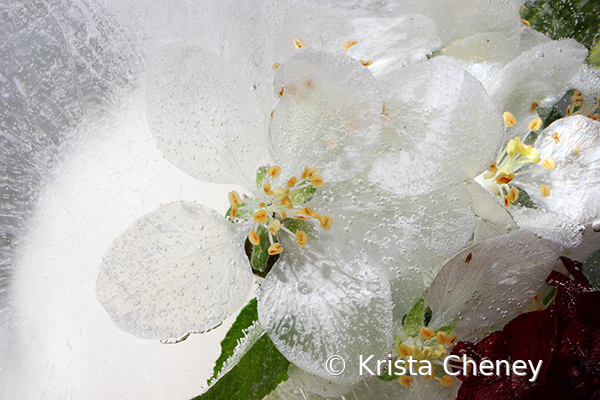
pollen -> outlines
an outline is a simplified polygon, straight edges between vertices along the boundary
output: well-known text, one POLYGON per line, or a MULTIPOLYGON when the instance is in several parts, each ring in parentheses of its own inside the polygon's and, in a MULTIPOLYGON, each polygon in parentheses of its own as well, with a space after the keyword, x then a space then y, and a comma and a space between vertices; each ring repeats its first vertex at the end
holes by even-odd
POLYGON ((446 344, 448 342, 449 336, 446 332, 440 331, 436 334, 436 339, 439 344, 442 345, 446 344))
POLYGON ((248 236, 249 241, 255 246, 260 244, 260 239, 256 231, 255 230, 251 230, 248 236))
POLYGON ((541 185, 540 187, 540 191, 543 197, 549 197, 551 193, 551 191, 550 187, 545 185, 541 185))
POLYGON ((397 350, 400 357, 401 356, 402 358, 406 358, 413 355, 413 349, 409 346, 405 344, 401 344, 398 348, 397 350))
POLYGON ((542 165, 545 169, 550 170, 554 169, 556 166, 554 159, 548 158, 542 161, 542 165))
POLYGON ((508 192, 507 196, 511 204, 512 203, 513 203, 518 199, 519 195, 519 191, 517 188, 513 187, 512 186, 508 192))
POLYGON ((288 180, 287 184, 289 188, 290 187, 291 188, 295 186, 298 180, 295 176, 293 176, 288 180))
POLYGON ((238 192, 234 190, 228 193, 228 199, 231 206, 243 204, 240 196, 238 192))
POLYGON ((271 255, 275 255, 279 254, 283 252, 283 249, 278 242, 274 243, 268 248, 268 254, 271 255))
POLYGON ((373 64, 374 63, 370 60, 366 60, 360 59, 359 61, 363 66, 367 67, 373 64))
POLYGON ((426 340, 430 340, 432 338, 436 335, 435 331, 427 327, 422 327, 419 332, 422 337, 426 340))
POLYGON ((411 386, 411 382, 413 382, 413 378, 407 375, 404 375, 399 378, 399 380, 400 384, 405 387, 409 387, 411 386))
POLYGON ((552 139, 556 142, 554 143, 558 143, 560 142, 559 137, 557 132, 556 132, 554 133, 553 133, 551 137, 552 137, 552 139))
POLYGON ((528 126, 530 130, 535 132, 535 131, 539 130, 542 126, 542 121, 540 117, 536 117, 529 122, 528 126))
POLYGON ((323 177, 317 174, 313 174, 309 179, 313 187, 318 188, 320 188, 324 186, 325 184, 323 177))
POLYGON ((293 42, 294 46, 298 49, 307 47, 306 46, 306 44, 302 40, 298 38, 294 38, 293 42))
POLYGON ((263 224, 268 222, 269 220, 269 216, 268 216, 266 211, 262 209, 257 211, 256 211, 253 216, 253 218, 256 223, 263 224))
POLYGON ((302 247, 308 242, 308 238, 307 234, 303 231, 302 230, 298 230, 296 233, 296 242, 297 246, 301 248, 302 247))
POLYGON ((454 384, 454 378, 448 375, 444 375, 439 381, 439 382, 442 386, 449 387, 453 386, 454 384))
POLYGON ((280 67, 280 63, 275 63, 272 65, 272 69, 274 70, 276 70, 280 67))
POLYGON ((273 165, 275 166, 271 166, 267 172, 268 175, 274 179, 278 178, 280 176, 281 172, 281 168, 279 166, 273 165))
POLYGON ((507 127, 512 127, 515 123, 516 125, 517 120, 516 117, 510 112, 506 111, 503 113, 503 117, 504 125, 507 127))
POLYGON ((350 40, 343 43, 342 47, 344 51, 357 44, 359 42, 356 40, 350 40))
POLYGON ((332 217, 326 214, 323 214, 321 218, 321 222, 320 225, 323 230, 328 230, 332 227, 333 221, 332 217))

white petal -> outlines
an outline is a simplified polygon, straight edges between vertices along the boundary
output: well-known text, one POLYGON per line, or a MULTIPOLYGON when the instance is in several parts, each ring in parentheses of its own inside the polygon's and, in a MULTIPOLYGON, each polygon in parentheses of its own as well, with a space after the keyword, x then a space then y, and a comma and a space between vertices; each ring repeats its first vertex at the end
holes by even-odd
POLYGON ((472 198, 473 210, 477 218, 473 240, 473 244, 505 234, 518 227, 506 207, 500 204, 495 196, 473 181, 469 181, 467 187, 472 198))
POLYGON ((282 94, 274 111, 269 130, 270 140, 270 154, 277 164, 288 167, 290 171, 301 171, 305 165, 318 167, 321 174, 327 181, 338 181, 350 178, 362 171, 371 161, 380 142, 382 103, 375 80, 369 70, 352 58, 311 50, 302 50, 280 66, 275 77, 274 86, 276 92, 282 94))
POLYGON ((472 235, 475 224, 475 220, 470 204, 470 196, 461 185, 427 195, 404 198, 382 190, 376 186, 359 179, 356 185, 349 182, 328 185, 322 189, 318 198, 313 201, 314 209, 318 212, 328 214, 333 217, 333 224, 330 230, 319 232, 319 240, 330 243, 329 252, 342 270, 355 278, 372 281, 376 278, 388 280, 411 276, 430 269, 455 254, 466 246, 472 235))
POLYGON ((514 35, 510 36, 503 32, 492 32, 480 33, 455 43, 443 49, 442 55, 476 63, 506 63, 519 54, 518 41, 518 37, 514 35))
POLYGON ((368 178, 385 189, 395 193, 410 196, 428 193, 464 181, 477 175, 489 167, 495 159, 504 133, 504 129, 501 115, 479 81, 447 59, 433 59, 433 60, 396 71, 383 78, 381 82, 383 97, 385 103, 384 128, 384 140, 387 144, 386 151, 377 157, 368 178))
POLYGON ((535 233, 541 237, 559 244, 563 247, 568 248, 576 247, 581 243, 583 230, 581 226, 572 223, 568 221, 561 215, 557 213, 549 211, 522 207, 512 207, 511 211, 516 223, 520 228, 524 228, 535 233))
POLYGON ((136 221, 112 243, 102 262, 96 284, 97 296, 117 326, 121 329, 141 338, 175 341, 185 338, 187 334, 207 331, 217 326, 234 311, 243 304, 250 289, 252 278, 243 246, 245 236, 237 231, 239 227, 229 222, 212 210, 193 202, 180 201, 164 205, 136 221))
POLYGON ((260 100, 252 90, 252 81, 228 65, 222 58, 195 45, 170 41, 155 50, 148 64, 147 81, 147 115, 149 127, 165 157, 177 167, 195 178, 216 183, 234 183, 248 187, 254 180, 253 174, 258 159, 266 149, 266 121, 268 116, 261 111, 260 100))
MULTIPOLYGON (((319 241, 310 242, 300 249, 284 235, 282 257, 270 272, 260 287, 258 313, 260 322, 283 355, 294 364, 312 374, 342 385, 355 385, 366 377, 359 374, 359 355, 372 355, 378 359, 385 359, 391 350, 393 340, 391 296, 389 282, 369 283, 352 278, 338 269, 336 260, 329 257, 327 244, 319 241), (345 372, 335 377, 326 370, 327 359, 335 355, 342 357, 345 361, 345 372)), ((341 364, 334 363, 336 369, 341 364)))
POLYGON ((600 249, 600 186, 590 192, 583 207, 583 211, 579 216, 577 222, 583 225, 583 229, 581 241, 576 247, 566 250, 564 255, 568 257, 581 262, 587 259, 593 253, 600 249))
POLYGON ((589 118, 581 116, 573 116, 558 120, 545 129, 534 146, 540 150, 540 159, 552 158, 556 164, 556 168, 548 171, 539 165, 532 165, 517 174, 515 184, 523 187, 538 204, 566 217, 576 223, 586 223, 579 220, 580 216, 584 211, 584 204, 590 192, 600 186, 600 123, 589 118), (539 187, 543 184, 551 187, 551 193, 549 197, 542 197, 539 187), (558 143, 551 137, 555 132, 558 136, 558 143))
POLYGON ((534 297, 548 275, 554 262, 560 254, 561 246, 541 238, 528 231, 521 229, 508 234, 479 243, 461 252, 444 266, 429 288, 428 303, 434 313, 430 326, 434 329, 451 324, 456 325, 456 332, 460 340, 471 340, 480 338, 493 329, 494 326, 504 324, 520 312, 534 297))
POLYGON ((291 364, 288 369, 287 373, 290 379, 304 390, 324 397, 332 397, 345 395, 353 390, 356 386, 350 386, 340 385, 314 375, 310 374, 294 365, 295 364, 291 364))

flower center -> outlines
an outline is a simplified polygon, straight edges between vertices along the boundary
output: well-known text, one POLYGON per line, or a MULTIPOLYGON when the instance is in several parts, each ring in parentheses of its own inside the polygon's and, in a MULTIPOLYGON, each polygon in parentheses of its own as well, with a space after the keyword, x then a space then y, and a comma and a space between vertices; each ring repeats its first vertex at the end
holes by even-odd
POLYGON ((333 223, 332 217, 326 214, 320 214, 304 203, 310 201, 318 188, 322 188, 325 184, 322 176, 318 174, 317 168, 306 166, 299 179, 295 176, 291 176, 283 186, 274 187, 275 181, 281 176, 281 167, 274 165, 267 169, 263 168, 257 173, 257 182, 261 188, 261 192, 257 199, 242 197, 235 191, 229 193, 228 197, 231 207, 228 215, 235 221, 241 221, 254 220, 254 226, 248 234, 248 240, 254 248, 253 253, 259 248, 266 249, 266 253, 270 256, 279 255, 284 250, 276 236, 282 233, 294 236, 297 247, 302 247, 308 243, 309 235, 314 229, 315 224, 324 230, 330 229, 333 223))

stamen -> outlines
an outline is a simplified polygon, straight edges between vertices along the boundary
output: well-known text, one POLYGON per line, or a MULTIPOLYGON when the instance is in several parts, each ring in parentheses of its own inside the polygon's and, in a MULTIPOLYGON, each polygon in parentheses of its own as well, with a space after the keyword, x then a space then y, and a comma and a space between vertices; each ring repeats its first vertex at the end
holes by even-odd
POLYGON ((321 223, 322 223, 322 218, 320 214, 316 212, 313 212, 309 215, 314 218, 321 223))
POLYGON ((351 40, 349 41, 345 41, 347 42, 343 43, 342 47, 344 51, 357 44, 359 42, 356 40, 351 40))
POLYGON ((269 216, 268 216, 266 211, 262 209, 257 211, 256 211, 253 216, 253 218, 256 223, 263 224, 268 222, 269 220, 269 216))
POLYGON ((552 139, 554 139, 555 143, 559 143, 560 140, 559 139, 558 133, 556 132, 552 134, 552 139))
POLYGON ((447 344, 450 346, 454 346, 458 341, 458 339, 457 335, 453 333, 449 336, 447 344))
POLYGON ((271 255, 275 255, 279 254, 283 252, 283 249, 278 242, 274 243, 268 248, 268 254, 271 255))
POLYGON ((529 129, 534 132, 540 129, 542 125, 542 121, 540 117, 537 117, 530 121, 530 122, 528 125, 529 129))
POLYGON ((556 166, 556 165, 553 159, 549 158, 546 159, 542 161, 542 165, 545 169, 550 170, 554 169, 556 166))
POLYGON ((503 113, 503 117, 504 125, 507 127, 512 127, 517 122, 516 118, 511 112, 506 111, 503 113))
POLYGON ((306 166, 305 166, 304 170, 301 176, 302 181, 303 180, 309 178, 319 170, 315 167, 308 168, 310 167, 306 166))
POLYGON ((573 104, 569 104, 567 107, 566 112, 567 112, 567 116, 571 116, 573 112, 574 108, 573 104))
POLYGON ((274 179, 276 179, 280 176, 281 172, 281 168, 279 166, 273 165, 275 166, 271 166, 268 171, 267 174, 274 179))
POLYGON ((515 137, 515 138, 510 140, 507 144, 506 151, 510 156, 513 156, 515 153, 517 149, 518 144, 520 143, 520 139, 519 137, 515 137))
POLYGON ((263 183, 263 189, 265 194, 269 196, 273 195, 273 191, 271 189, 271 185, 269 183, 265 183, 264 185, 263 183))
POLYGON ((543 197, 549 197, 551 193, 551 191, 550 187, 545 185, 541 185, 540 187, 540 191, 543 197))
POLYGON ((269 229, 273 234, 277 235, 278 232, 281 227, 281 222, 277 219, 273 219, 271 225, 269 229))
POLYGON ((511 182, 514 179, 515 175, 511 173, 512 174, 507 174, 504 172, 502 172, 498 174, 496 178, 496 183, 499 184, 507 184, 511 182))
POLYGON ((235 205, 235 204, 231 206, 231 211, 230 215, 232 219, 236 218, 238 210, 237 205, 235 205))
POLYGON ((498 171, 497 164, 495 161, 487 170, 489 172, 496 173, 498 171))
POLYGON ((577 90, 576 89, 574 93, 571 97, 571 103, 576 106, 580 106, 582 105, 583 95, 581 91, 577 90))
POLYGON ((317 174, 313 174, 309 179, 313 187, 318 188, 324 187, 325 183, 323 180, 323 177, 317 174))
POLYGON ((296 37, 293 41, 294 46, 298 49, 307 47, 306 46, 306 45, 301 39, 297 38, 296 37))
POLYGON ((413 378, 407 375, 404 375, 399 378, 399 380, 400 384, 405 387, 410 387, 413 380, 413 378))
POLYGON ((231 206, 243 204, 240 196, 238 192, 234 190, 228 193, 228 199, 231 206))
POLYGON ((454 385, 454 378, 448 375, 445 375, 444 377, 439 380, 439 382, 441 385, 446 387, 450 387, 454 385))
POLYGON ((519 195, 519 191, 517 188, 513 187, 508 191, 508 195, 507 195, 510 202, 511 203, 513 203, 518 199, 519 195))
POLYGON ((367 67, 371 65, 372 65, 373 62, 370 60, 366 60, 360 59, 359 61, 363 66, 367 67))
POLYGON ((436 334, 436 339, 439 344, 442 345, 446 344, 449 338, 449 336, 446 332, 440 331, 436 334))
POLYGON ((531 25, 529 21, 524 19, 521 19, 521 22, 528 27, 531 27, 531 25))
POLYGON ((505 207, 509 207, 510 203, 510 201, 508 197, 509 196, 504 196, 503 199, 505 207))
POLYGON ((533 102, 530 109, 532 112, 540 106, 539 103, 535 102, 533 102))
POLYGON ((286 213, 285 211, 281 211, 280 213, 282 218, 285 219, 287 214, 286 213))
POLYGON ((296 233, 296 243, 300 248, 304 246, 307 242, 308 241, 308 237, 306 233, 304 231, 298 230, 296 233))
POLYGON ((293 176, 288 180, 287 184, 289 188, 290 187, 291 188, 295 186, 298 180, 295 176, 293 176))
POLYGON ((280 64, 281 63, 274 63, 272 67, 273 70, 277 70, 279 68, 280 64))
POLYGON ((436 336, 436 332, 431 329, 427 327, 422 327, 419 332, 422 337, 426 340, 429 340, 435 336, 436 336))
POLYGON ((255 246, 260 244, 260 239, 256 231, 255 230, 251 230, 248 236, 249 241, 255 246))
POLYGON ((398 348, 397 350, 399 355, 403 358, 406 358, 413 355, 413 349, 407 345, 405 344, 401 344, 398 348))
POLYGON ((333 221, 332 217, 326 214, 324 214, 323 213, 322 218, 320 225, 323 230, 328 230, 332 227, 333 221))

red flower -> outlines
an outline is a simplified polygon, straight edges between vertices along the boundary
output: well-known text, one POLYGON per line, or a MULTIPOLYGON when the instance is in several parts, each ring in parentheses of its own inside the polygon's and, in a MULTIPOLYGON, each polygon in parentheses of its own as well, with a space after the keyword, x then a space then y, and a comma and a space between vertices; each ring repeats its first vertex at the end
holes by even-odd
POLYGON ((502 331, 495 332, 477 343, 459 342, 451 354, 459 356, 468 355, 478 364, 483 360, 490 360, 496 365, 497 360, 507 360, 511 364, 518 359, 536 366, 542 362, 538 375, 534 381, 530 367, 526 376, 518 376, 511 370, 508 376, 505 369, 498 375, 485 376, 480 373, 458 376, 463 382, 458 393, 457 400, 500 400, 509 399, 532 400, 545 399, 549 400, 600 399, 600 291, 594 290, 581 271, 581 263, 562 257, 562 262, 571 274, 573 279, 553 270, 545 282, 557 288, 554 304, 541 311, 535 311, 520 315, 508 323, 502 331))

